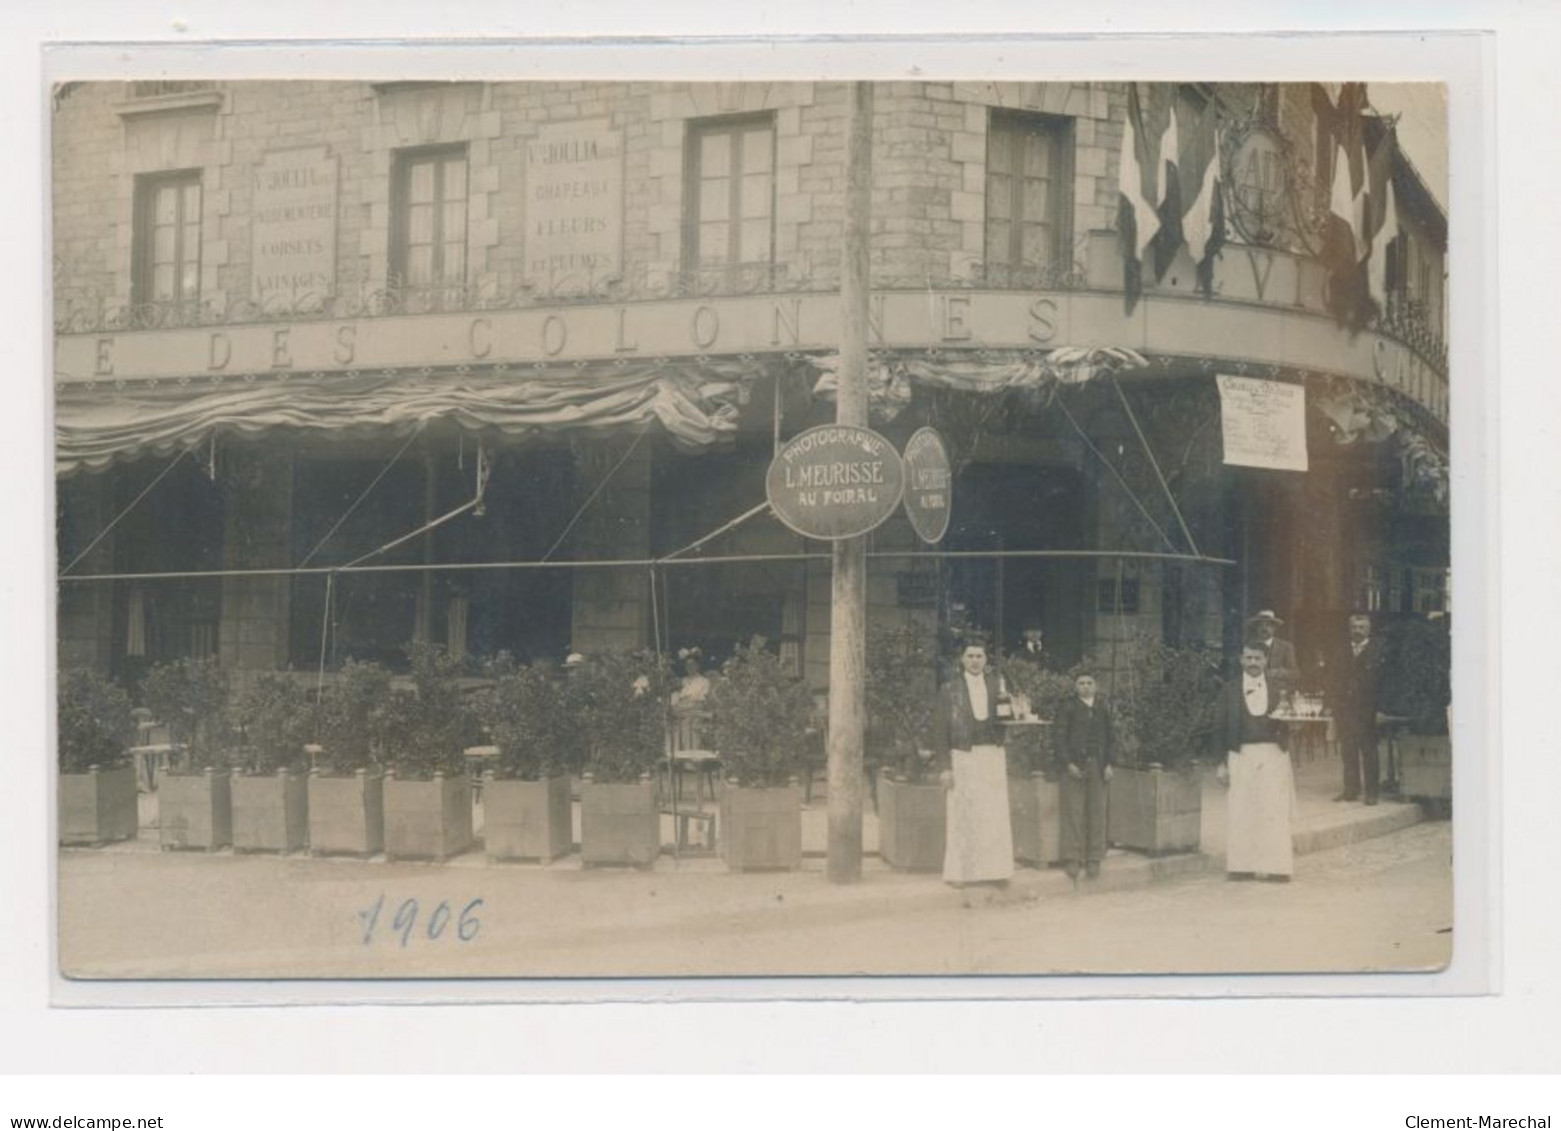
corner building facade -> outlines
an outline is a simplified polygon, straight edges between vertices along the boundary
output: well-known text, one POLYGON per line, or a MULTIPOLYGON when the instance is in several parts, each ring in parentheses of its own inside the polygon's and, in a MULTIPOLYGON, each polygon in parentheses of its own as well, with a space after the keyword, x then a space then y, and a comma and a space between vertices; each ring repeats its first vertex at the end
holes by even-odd
MULTIPOLYGON (((113 82, 58 87, 53 126, 60 659, 128 677, 163 659, 214 654, 233 671, 333 669, 350 657, 402 664, 407 643, 426 638, 474 658, 506 650, 531 659, 612 647, 700 645, 713 658, 764 634, 819 688, 828 681, 828 549, 754 514, 776 443, 833 415, 848 88, 844 84, 113 82)), ((878 83, 873 116, 870 362, 875 426, 899 446, 920 426, 938 427, 954 458, 953 523, 939 547, 924 547, 899 515, 871 536, 870 621, 989 627, 1008 650, 1037 628, 1058 668, 1140 633, 1227 650, 1257 607, 1280 610, 1305 656, 1329 646, 1349 608, 1421 614, 1447 608, 1445 215, 1412 166, 1390 151, 1397 218, 1374 239, 1380 285, 1343 318, 1321 215, 1329 199, 1312 161, 1319 118, 1309 86, 1182 84, 1170 93, 1179 110, 1217 122, 1214 188, 1225 216, 1203 277, 1186 244, 1165 248, 1130 301, 1118 231, 1128 83, 878 83), (1221 374, 1304 389, 1306 471, 1266 470, 1223 462, 1221 374)), ((1367 153, 1389 129, 1367 120, 1367 153)))

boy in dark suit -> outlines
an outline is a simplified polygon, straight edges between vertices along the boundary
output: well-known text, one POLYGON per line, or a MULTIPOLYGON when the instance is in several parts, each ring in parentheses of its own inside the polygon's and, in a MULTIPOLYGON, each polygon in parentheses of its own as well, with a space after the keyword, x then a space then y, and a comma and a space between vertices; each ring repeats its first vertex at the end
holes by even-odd
POLYGON ((1090 879, 1098 876, 1106 845, 1106 814, 1107 784, 1113 776, 1114 730, 1111 712, 1098 691, 1094 673, 1084 669, 1075 678, 1076 697, 1062 706, 1056 724, 1059 760, 1063 766, 1060 787, 1061 829, 1061 857, 1068 875, 1076 881, 1082 865, 1090 879))

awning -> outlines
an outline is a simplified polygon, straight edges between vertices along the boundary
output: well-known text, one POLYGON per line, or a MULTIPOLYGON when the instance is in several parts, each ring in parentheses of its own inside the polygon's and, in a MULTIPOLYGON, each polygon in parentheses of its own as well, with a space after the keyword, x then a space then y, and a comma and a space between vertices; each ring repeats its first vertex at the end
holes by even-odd
MULTIPOLYGON (((1103 374, 1146 367, 1146 359, 1131 349, 1111 347, 1060 347, 1038 354, 1027 351, 993 350, 908 353, 870 362, 867 373, 870 408, 876 419, 891 420, 910 403, 913 385, 975 393, 998 393, 1016 389, 1037 390, 1050 386, 1083 384, 1103 374)), ((815 395, 832 400, 838 386, 838 354, 809 359, 821 375, 814 388, 815 395)))
POLYGON ((606 432, 659 423, 677 445, 691 449, 701 448, 735 432, 747 386, 776 362, 757 358, 700 358, 541 368, 527 367, 504 373, 465 374, 427 371, 225 379, 219 387, 202 389, 208 380, 162 381, 116 387, 112 381, 64 385, 56 393, 56 472, 62 476, 149 454, 168 454, 200 445, 215 434, 255 436, 277 429, 348 437, 405 434, 435 421, 448 421, 473 432, 491 431, 516 438, 561 428, 606 432))

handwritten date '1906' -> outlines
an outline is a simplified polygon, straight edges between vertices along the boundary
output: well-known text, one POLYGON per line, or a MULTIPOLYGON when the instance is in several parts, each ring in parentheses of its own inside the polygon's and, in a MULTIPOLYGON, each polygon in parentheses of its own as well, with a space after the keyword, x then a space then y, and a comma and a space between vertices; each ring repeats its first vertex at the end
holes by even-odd
POLYGON ((397 904, 385 929, 381 932, 381 923, 388 904, 385 894, 381 893, 378 899, 369 907, 356 913, 362 927, 362 942, 364 946, 371 946, 376 940, 398 940, 402 949, 414 941, 436 942, 452 936, 461 943, 471 942, 480 933, 481 921, 477 913, 485 904, 482 898, 471 899, 455 914, 449 901, 440 901, 419 925, 421 906, 416 898, 408 898, 397 904))

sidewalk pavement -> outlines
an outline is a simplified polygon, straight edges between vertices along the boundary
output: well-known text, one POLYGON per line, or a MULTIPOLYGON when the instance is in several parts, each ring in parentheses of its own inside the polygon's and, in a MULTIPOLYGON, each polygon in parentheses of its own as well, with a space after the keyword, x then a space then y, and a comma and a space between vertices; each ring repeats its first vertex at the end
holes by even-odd
MULTIPOLYGON (((765 874, 764 890, 835 907, 850 903, 867 913, 887 899, 898 910, 923 898, 946 907, 952 898, 962 898, 966 905, 1019 902, 1074 892, 1074 885, 1060 868, 1018 867, 1007 889, 980 887, 953 893, 936 873, 900 873, 886 866, 878 855, 878 822, 870 807, 864 819, 863 884, 838 886, 820 883, 827 837, 827 802, 818 791, 803 813, 803 867, 793 884, 775 873, 765 874)), ((1294 840, 1297 856, 1390 834, 1425 819, 1419 805, 1385 798, 1377 807, 1332 801, 1340 786, 1337 759, 1321 757, 1297 765, 1297 800, 1294 840)), ((595 883, 633 876, 657 876, 664 895, 698 877, 721 875, 724 900, 752 876, 732 876, 716 856, 701 849, 674 854, 666 847, 652 872, 634 872, 612 869, 585 871, 577 853, 547 865, 489 862, 480 847, 438 865, 334 858, 309 862, 325 867, 486 870, 504 875, 506 884, 530 876, 549 884, 573 880, 595 883)), ((1152 857, 1121 849, 1110 849, 1098 879, 1081 883, 1080 891, 1121 891, 1180 876, 1223 870, 1226 791, 1210 773, 1203 782, 1201 852, 1152 857)), ((156 794, 140 795, 141 828, 138 839, 89 851, 112 855, 159 854, 156 794)), ((663 841, 668 846, 675 836, 671 817, 663 817, 663 841)), ((296 870, 307 857, 296 855, 286 858, 289 872, 296 870)), ((474 826, 481 835, 481 804, 474 806, 474 826)), ((578 804, 574 814, 578 844, 578 804)), ((212 855, 233 855, 228 849, 212 855)))

